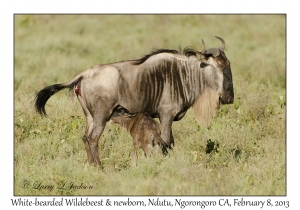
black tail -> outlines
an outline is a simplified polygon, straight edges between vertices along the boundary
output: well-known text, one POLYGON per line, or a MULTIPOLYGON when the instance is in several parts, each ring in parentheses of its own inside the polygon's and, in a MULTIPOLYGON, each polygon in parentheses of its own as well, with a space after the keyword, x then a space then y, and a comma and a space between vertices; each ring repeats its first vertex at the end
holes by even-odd
POLYGON ((46 102, 47 102, 50 97, 59 91, 66 88, 73 89, 76 84, 80 81, 82 77, 81 77, 77 79, 70 84, 68 85, 60 84, 56 84, 49 86, 48 86, 41 90, 36 94, 35 101, 35 108, 38 113, 42 115, 47 115, 45 109, 46 102))

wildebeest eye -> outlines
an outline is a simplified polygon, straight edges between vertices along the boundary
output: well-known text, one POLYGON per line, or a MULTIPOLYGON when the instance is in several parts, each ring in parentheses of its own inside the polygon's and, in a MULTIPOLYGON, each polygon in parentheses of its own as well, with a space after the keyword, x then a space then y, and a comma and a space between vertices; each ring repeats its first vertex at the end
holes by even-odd
POLYGON ((200 66, 200 68, 204 68, 209 65, 205 63, 201 63, 200 66))

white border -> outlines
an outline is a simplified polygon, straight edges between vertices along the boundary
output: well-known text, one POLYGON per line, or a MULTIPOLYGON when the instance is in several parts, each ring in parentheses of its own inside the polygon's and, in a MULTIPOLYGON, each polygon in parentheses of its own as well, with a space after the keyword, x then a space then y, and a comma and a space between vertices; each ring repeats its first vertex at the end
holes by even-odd
MULTIPOLYGON (((187 1, 160 1, 154 0, 142 2, 140 1, 116 1, 112 0, 106 1, 84 1, 80 3, 68 1, 42 1, 33 0, 29 1, 10 1, 6 3, 1 3, 0 33, 1 73, 0 89, 1 101, 1 147, 0 156, 1 164, 0 195, 1 199, 0 207, 12 207, 10 199, 14 198, 13 193, 13 108, 13 83, 14 79, 13 70, 13 36, 13 15, 16 13, 119 13, 173 13, 223 13, 237 14, 246 13, 278 13, 287 14, 287 121, 287 196, 277 198, 290 201, 290 209, 298 209, 300 201, 298 197, 299 187, 299 144, 300 140, 297 135, 297 131, 300 127, 297 121, 299 114, 299 78, 298 76, 300 71, 298 62, 299 60, 298 50, 300 41, 299 26, 300 19, 297 4, 293 2, 271 1, 253 1, 247 3, 235 0, 231 1, 218 0, 210 1, 193 0, 187 1)), ((207 200, 218 200, 221 198, 215 197, 203 197, 207 200)), ((147 197, 135 197, 136 200, 147 200, 147 197)), ((255 200, 257 197, 247 197, 247 200, 255 200)), ((268 197, 259 197, 259 200, 268 199, 268 197)), ((91 200, 97 200, 97 197, 91 197, 91 200)), ((51 200, 50 196, 45 198, 45 200, 51 200)), ((231 200, 235 197, 227 197, 231 200)), ((175 199, 175 197, 170 197, 170 199, 175 199)), ((273 52, 276 53, 285 53, 283 52, 273 52)), ((78 209, 84 207, 75 207, 78 209)))

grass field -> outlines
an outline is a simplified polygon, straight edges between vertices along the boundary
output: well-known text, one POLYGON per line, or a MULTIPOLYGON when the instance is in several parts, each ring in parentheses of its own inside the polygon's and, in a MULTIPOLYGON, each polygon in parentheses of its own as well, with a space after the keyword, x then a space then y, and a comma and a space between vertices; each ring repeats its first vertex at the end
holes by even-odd
POLYGON ((15 195, 286 195, 286 52, 286 15, 15 15, 14 40, 14 189, 15 195), (191 109, 182 120, 172 124, 176 147, 165 157, 139 158, 137 168, 131 165, 130 155, 133 145, 130 135, 120 127, 108 123, 99 142, 99 152, 104 168, 103 172, 88 164, 82 138, 85 128, 85 119, 81 108, 77 100, 71 101, 71 93, 63 90, 51 98, 45 106, 49 117, 41 117, 34 110, 33 102, 36 92, 48 85, 67 81, 76 74, 96 64, 138 58, 156 48, 180 49, 189 46, 201 50, 201 39, 205 40, 207 48, 222 46, 215 35, 223 37, 227 43, 225 52, 231 63, 235 95, 234 104, 224 106, 208 127, 200 127, 194 118, 191 109))

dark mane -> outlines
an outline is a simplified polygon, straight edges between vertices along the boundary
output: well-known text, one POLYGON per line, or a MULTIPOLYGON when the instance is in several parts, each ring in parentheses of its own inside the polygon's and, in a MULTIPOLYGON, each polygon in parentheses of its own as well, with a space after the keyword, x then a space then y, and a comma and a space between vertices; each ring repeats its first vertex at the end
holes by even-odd
POLYGON ((139 59, 133 60, 132 63, 134 65, 139 65, 143 63, 150 57, 154 55, 156 55, 162 53, 180 54, 184 55, 188 57, 192 56, 196 56, 197 51, 189 47, 185 47, 187 48, 184 48, 183 52, 175 50, 165 49, 159 49, 155 50, 139 59))
POLYGON ((184 48, 183 55, 188 56, 186 57, 192 56, 196 56, 196 53, 199 52, 189 47, 185 47, 187 48, 184 48))
POLYGON ((139 59, 135 60, 134 60, 132 64, 137 65, 139 65, 143 63, 150 57, 154 55, 156 55, 162 53, 180 54, 180 52, 176 50, 164 49, 158 49, 156 50, 155 50, 139 59))

